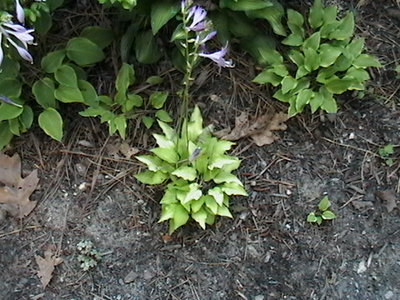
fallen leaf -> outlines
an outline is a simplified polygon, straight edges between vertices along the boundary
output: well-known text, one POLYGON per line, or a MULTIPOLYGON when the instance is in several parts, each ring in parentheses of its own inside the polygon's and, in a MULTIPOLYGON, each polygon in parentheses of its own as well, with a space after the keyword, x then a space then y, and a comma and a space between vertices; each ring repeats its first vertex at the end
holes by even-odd
POLYGON ((235 126, 233 130, 229 130, 225 129, 215 133, 215 135, 223 139, 230 140, 237 140, 246 137, 251 137, 257 146, 262 146, 271 144, 280 138, 273 132, 278 131, 283 131, 287 129, 287 125, 284 123, 289 119, 288 115, 282 112, 276 113, 266 113, 250 121, 247 112, 242 112, 235 120, 235 126))
POLYGON ((5 210, 15 217, 22 218, 30 214, 30 212, 36 207, 36 201, 30 201, 29 197, 37 187, 39 180, 36 169, 23 179, 21 176, 21 162, 18 154, 14 154, 14 156, 10 157, 0 152, 0 203, 4 203, 5 210))
POLYGON ((44 258, 40 256, 35 256, 36 263, 38 264, 39 268, 40 269, 36 272, 43 286, 43 288, 46 288, 52 278, 55 267, 56 266, 63 262, 62 258, 58 257, 50 250, 46 250, 44 253, 44 258))
POLYGON ((122 142, 119 147, 119 151, 128 159, 129 159, 134 155, 140 152, 139 151, 137 148, 131 147, 128 143, 124 142, 122 142))
POLYGON ((376 192, 376 196, 380 198, 383 201, 386 208, 389 213, 394 210, 397 206, 397 201, 395 192, 392 190, 385 190, 383 191, 378 191, 376 192))

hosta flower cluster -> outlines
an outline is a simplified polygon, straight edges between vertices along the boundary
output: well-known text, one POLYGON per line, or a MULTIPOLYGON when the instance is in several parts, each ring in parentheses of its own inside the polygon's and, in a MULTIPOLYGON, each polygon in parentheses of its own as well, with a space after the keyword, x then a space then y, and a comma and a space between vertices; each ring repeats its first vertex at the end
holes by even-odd
POLYGON ((183 125, 182 133, 178 134, 165 123, 158 121, 164 134, 153 134, 159 147, 149 150, 154 154, 137 156, 137 159, 147 165, 148 170, 134 176, 141 182, 152 185, 166 183, 167 185, 164 195, 161 200, 162 210, 160 222, 169 220, 169 228, 170 234, 181 226, 187 223, 190 218, 194 219, 204 230, 207 224, 213 224, 216 216, 232 217, 229 208, 229 195, 247 195, 240 180, 231 172, 239 167, 240 159, 227 155, 226 151, 230 150, 234 143, 227 141, 219 140, 211 135, 210 128, 203 128, 203 122, 199 108, 196 106, 189 121, 183 125))

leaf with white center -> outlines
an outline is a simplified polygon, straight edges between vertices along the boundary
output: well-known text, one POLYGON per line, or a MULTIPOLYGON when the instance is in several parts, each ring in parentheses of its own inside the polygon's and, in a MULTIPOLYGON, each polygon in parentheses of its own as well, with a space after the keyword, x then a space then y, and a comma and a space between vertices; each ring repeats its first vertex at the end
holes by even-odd
POLYGON ((209 196, 204 195, 197 200, 192 201, 191 204, 191 208, 192 212, 197 212, 202 207, 204 203, 206 198, 204 198, 209 196))
POLYGON ((167 148, 174 147, 174 142, 166 137, 166 136, 159 134, 153 134, 153 136, 156 140, 157 145, 162 148, 167 148))
POLYGON ((239 167, 240 163, 239 159, 235 157, 233 157, 226 155, 221 155, 223 156, 216 157, 214 158, 212 163, 208 166, 208 169, 213 170, 211 169, 218 168, 224 168, 228 166, 233 167, 237 166, 233 170, 239 167))
POLYGON ((176 192, 172 190, 167 189, 164 194, 161 200, 160 201, 161 204, 171 204, 178 203, 178 201, 176 197, 176 192))
POLYGON ((224 199, 224 194, 221 188, 219 187, 215 187, 211 189, 208 192, 209 195, 213 196, 215 200, 218 204, 218 205, 222 206, 224 199))
POLYGON ((231 195, 236 195, 249 196, 244 188, 244 187, 236 183, 226 183, 221 186, 221 190, 230 196, 231 195))
POLYGON ((167 124, 166 123, 159 120, 157 120, 160 127, 165 135, 167 139, 172 140, 176 137, 176 133, 172 127, 171 127, 167 124))
POLYGON ((218 207, 218 210, 217 215, 227 217, 232 218, 232 216, 229 210, 226 206, 223 205, 223 206, 218 207))
POLYGON ((189 122, 187 127, 189 140, 194 141, 199 137, 203 130, 203 121, 200 110, 197 105, 192 114, 189 122))
POLYGON ((134 176, 135 178, 141 182, 145 184, 153 185, 160 184, 165 181, 168 177, 168 175, 159 171, 157 172, 153 172, 148 170, 135 175, 134 176))
POLYGON ((229 182, 227 183, 231 182, 238 183, 236 184, 242 185, 241 181, 234 175, 230 173, 224 171, 220 171, 213 179, 215 183, 220 184, 218 183, 229 182))
POLYGON ((204 197, 206 206, 210 209, 213 214, 217 214, 219 205, 218 204, 213 196, 207 195, 205 196, 204 197))
POLYGON ((187 203, 193 200, 198 200, 202 195, 202 191, 198 188, 200 187, 197 183, 193 183, 189 185, 189 191, 181 202, 183 204, 187 203))
POLYGON ((174 164, 177 163, 179 161, 179 157, 177 153, 175 152, 174 148, 158 148, 160 147, 149 150, 152 152, 156 155, 163 160, 168 161, 166 162, 174 164))
POLYGON ((150 155, 143 155, 139 156, 136 156, 136 160, 137 159, 146 165, 150 171, 156 171, 160 170, 162 163, 162 162, 158 157, 150 155))
POLYGON ((235 143, 228 141, 222 140, 218 140, 215 144, 213 148, 213 156, 219 156, 224 154, 225 152, 230 150, 233 145, 235 145, 235 143))
POLYGON ((207 215, 208 215, 206 211, 202 208, 196 212, 191 214, 192 218, 204 229, 206 228, 206 223, 207 215))
POLYGON ((177 169, 173 172, 171 174, 182 178, 186 180, 191 181, 195 180, 197 176, 197 174, 196 170, 192 167, 187 166, 183 166, 177 169))

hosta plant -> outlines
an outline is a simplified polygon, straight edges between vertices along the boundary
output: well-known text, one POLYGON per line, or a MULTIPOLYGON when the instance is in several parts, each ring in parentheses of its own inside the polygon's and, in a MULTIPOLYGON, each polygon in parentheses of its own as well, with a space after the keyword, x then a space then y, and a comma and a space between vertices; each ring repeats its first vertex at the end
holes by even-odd
POLYGON ((278 61, 268 67, 253 80, 258 83, 263 84, 269 83, 278 88, 273 97, 289 104, 289 114, 292 116, 303 111, 304 107, 309 105, 313 113, 319 109, 332 113, 337 112, 337 104, 334 96, 350 90, 363 90, 365 82, 370 78, 366 68, 371 67, 379 67, 380 63, 372 56, 364 53, 364 38, 353 38, 355 25, 353 12, 349 12, 339 20, 337 16, 337 6, 324 7, 321 0, 316 0, 310 10, 307 20, 298 12, 290 9, 287 10, 287 24, 291 33, 281 42, 289 48, 285 57, 281 56, 278 61))
POLYGON ((171 233, 188 222, 190 218, 195 220, 204 230, 207 224, 213 224, 216 216, 232 217, 229 208, 229 196, 234 195, 247 195, 242 183, 232 172, 240 166, 240 159, 226 154, 232 147, 233 143, 228 141, 220 140, 212 136, 209 127, 203 128, 203 122, 200 109, 196 106, 190 118, 182 127, 182 131, 179 134, 164 122, 158 121, 164 134, 153 134, 159 147, 150 150, 153 154, 137 156, 137 159, 147 165, 148 170, 134 176, 141 182, 149 185, 166 184, 166 190, 161 200, 162 210, 159 222, 169 221, 169 232, 171 233))

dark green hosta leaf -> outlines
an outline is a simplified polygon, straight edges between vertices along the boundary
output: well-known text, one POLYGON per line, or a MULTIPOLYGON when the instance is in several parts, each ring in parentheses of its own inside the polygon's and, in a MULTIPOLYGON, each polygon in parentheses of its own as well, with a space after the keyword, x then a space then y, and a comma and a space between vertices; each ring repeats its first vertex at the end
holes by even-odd
POLYGON ((47 12, 43 10, 40 10, 40 16, 35 20, 34 24, 35 32, 41 35, 46 35, 47 33, 50 29, 52 25, 52 19, 51 15, 47 12))
POLYGON ((302 15, 298 12, 294 10, 290 9, 288 9, 287 12, 288 24, 292 24, 297 26, 299 27, 303 27, 304 21, 304 19, 302 15))
POLYGON ((156 114, 155 114, 157 119, 158 119, 164 122, 168 123, 173 121, 173 120, 167 111, 163 110, 157 110, 156 114))
POLYGON ((78 38, 73 38, 69 40, 67 44, 66 51, 68 58, 77 64, 81 66, 85 66, 97 63, 103 60, 105 57, 104 53, 101 48, 90 40, 86 38, 80 37, 76 37, 78 38))
POLYGON ((306 105, 310 102, 313 96, 313 91, 309 89, 302 89, 298 94, 296 98, 296 110, 299 112, 301 112, 306 105))
POLYGON ((70 87, 61 85, 54 92, 54 94, 55 98, 62 102, 66 103, 81 102, 83 103, 85 100, 79 88, 70 87))
POLYGON ((12 79, 17 77, 19 75, 20 69, 20 64, 16 61, 5 56, 1 64, 0 80, 2 80, 8 78, 12 79))
POLYGON ((370 79, 369 73, 363 69, 358 69, 354 67, 350 67, 352 68, 348 69, 344 78, 352 78, 357 82, 363 82, 369 79, 370 79))
POLYGON ((124 112, 128 112, 132 110, 135 107, 141 107, 143 104, 143 99, 140 95, 134 94, 128 94, 125 102, 122 107, 122 111, 124 112))
POLYGON ((336 72, 346 71, 347 69, 351 67, 352 63, 352 61, 347 58, 343 55, 340 55, 337 59, 335 63, 332 66, 332 67, 335 71, 336 72))
POLYGON ((364 38, 360 38, 353 40, 351 43, 346 46, 343 52, 344 56, 350 60, 352 61, 356 58, 361 54, 364 47, 364 38))
POLYGON ((321 0, 315 0, 310 10, 308 21, 311 26, 311 27, 315 29, 319 27, 323 24, 323 20, 324 10, 323 5, 321 0))
POLYGON ((292 77, 293 76, 287 75, 289 76, 284 77, 281 83, 282 87, 282 93, 285 94, 296 87, 297 83, 297 80, 292 77))
POLYGON ((323 23, 326 24, 330 24, 335 22, 337 18, 337 6, 335 5, 331 5, 333 6, 329 6, 325 8, 324 7, 323 18, 323 23))
POLYGON ((339 21, 340 23, 338 27, 332 32, 329 34, 329 38, 332 39, 341 40, 345 40, 352 37, 354 33, 354 28, 355 24, 354 21, 354 16, 352 12, 348 12, 346 16, 341 20, 339 21))
POLYGON ((325 68, 333 64, 336 60, 342 53, 343 49, 337 48, 339 47, 334 47, 330 45, 325 43, 320 46, 319 50, 320 62, 320 66, 321 66, 325 68))
POLYGON ((171 1, 167 1, 163 0, 165 1, 159 1, 152 4, 151 11, 151 26, 153 34, 154 35, 171 19, 179 12, 180 8, 180 6, 178 2, 171 1))
POLYGON ((29 106, 25 105, 22 113, 19 117, 19 119, 21 123, 24 127, 26 129, 30 128, 33 122, 34 116, 34 114, 32 108, 29 106))
POLYGON ((137 60, 141 63, 147 64, 151 64, 156 62, 161 58, 161 53, 156 41, 153 35, 151 30, 142 32, 137 35, 135 43, 135 53, 137 60))
POLYGON ((169 177, 167 174, 163 173, 160 171, 155 172, 149 171, 145 171, 138 174, 134 175, 135 178, 141 182, 145 184, 154 185, 160 184, 164 182, 169 177))
POLYGON ((9 129, 11 132, 12 133, 17 136, 20 136, 22 128, 21 128, 19 120, 16 118, 14 119, 8 120, 9 124, 9 129))
POLYGON ((303 38, 301 34, 299 32, 301 31, 298 31, 298 33, 291 33, 288 37, 283 40, 282 39, 282 44, 290 46, 301 46, 303 43, 303 38))
POLYGON ((309 103, 311 107, 311 112, 314 113, 321 107, 324 101, 324 96, 318 92, 314 92, 314 96, 311 99, 309 103))
POLYGON ((23 106, 19 107, 1 102, 0 107, 0 121, 8 120, 13 119, 17 117, 22 114, 23 110, 23 106))
POLYGON ((120 69, 116 79, 116 85, 115 83, 116 89, 117 91, 123 94, 125 94, 129 86, 133 84, 135 81, 135 72, 133 66, 129 64, 125 63, 124 62, 122 66, 120 69))
POLYGON ((321 36, 320 38, 320 32, 317 32, 313 34, 308 38, 304 41, 303 48, 304 49, 310 48, 316 51, 319 48, 321 36))
POLYGON ((114 33, 111 29, 98 26, 88 26, 90 27, 85 27, 81 33, 80 36, 88 39, 94 43, 102 49, 106 48, 108 46, 112 43, 115 38, 115 34, 114 33))
POLYGON ((279 76, 283 77, 288 75, 289 73, 287 67, 283 64, 279 64, 271 66, 274 73, 279 76))
POLYGON ((11 78, 8 78, 4 79, 0 79, 0 94, 1 96, 5 96, 9 98, 19 98, 21 94, 22 88, 22 84, 19 80, 11 78))
POLYGON ((164 80, 161 76, 151 76, 146 79, 146 83, 153 85, 161 84, 164 80))
POLYGON ((60 142, 62 138, 63 134, 62 127, 63 129, 63 121, 61 115, 53 108, 50 107, 45 110, 39 115, 38 120, 39 126, 43 129, 45 133, 54 139, 60 142))
POLYGON ((257 60, 258 63, 262 65, 268 65, 283 64, 283 57, 279 52, 275 50, 275 44, 274 40, 267 36, 263 34, 264 35, 250 35, 245 38, 241 39, 240 43, 241 47, 257 60))
POLYGON ((334 94, 341 94, 349 89, 350 85, 351 85, 353 80, 349 79, 345 79, 335 78, 334 79, 327 81, 325 85, 328 91, 334 94))
POLYGON ((378 60, 374 57, 370 55, 366 54, 361 54, 354 60, 353 65, 358 68, 375 67, 382 67, 382 66, 378 60))
POLYGON ((66 53, 65 49, 61 49, 63 50, 59 50, 48 53, 44 58, 43 56, 41 63, 41 67, 45 72, 49 73, 53 73, 61 66, 64 59, 66 55, 66 53))
POLYGON ((125 139, 126 135, 127 121, 125 116, 123 115, 118 115, 113 121, 115 125, 116 129, 119 133, 122 139, 125 139))
POLYGON ((9 123, 5 121, 1 121, 3 122, 0 122, 0 150, 1 150, 10 143, 13 136, 13 134, 10 130, 9 125, 9 123))
POLYGON ((222 8, 228 8, 235 11, 246 11, 262 9, 264 8, 273 6, 273 2, 266 0, 242 0, 238 1, 234 0, 220 0, 219 5, 222 8))
MULTIPOLYGON (((304 62, 304 66, 307 71, 311 72, 318 69, 320 65, 320 58, 318 54, 314 49, 310 48, 306 48, 305 50, 304 48, 304 54, 305 58, 304 62)), ((297 74, 296 77, 297 79, 297 74)))
POLYGON ((274 94, 273 97, 278 100, 284 102, 289 103, 291 99, 295 98, 295 97, 293 93, 289 93, 283 94, 282 89, 278 89, 274 94))
POLYGON ((323 104, 321 105, 321 109, 322 109, 329 113, 336 113, 337 111, 337 105, 336 101, 333 96, 332 93, 327 90, 327 88, 323 87, 321 87, 319 91, 319 92, 324 98, 323 104))
POLYGON ((78 87, 84 99, 85 104, 90 105, 96 105, 98 102, 98 96, 96 90, 93 86, 92 84, 87 81, 83 80, 79 80, 78 83, 78 87))
MULTIPOLYGON (((285 28, 282 23, 281 20, 284 15, 284 10, 281 4, 275 0, 271 0, 272 6, 261 9, 255 10, 248 10, 246 11, 246 15, 251 18, 255 18, 266 19, 270 24, 274 32, 275 33, 282 36, 286 36, 287 34, 285 28)), ((242 1, 237 1, 240 2, 242 1)))
POLYGON ((55 72, 55 78, 59 84, 70 87, 77 88, 78 86, 78 81, 77 76, 74 69, 71 67, 67 65, 61 65, 55 72))
POLYGON ((54 83, 51 79, 46 77, 35 82, 32 87, 32 93, 34 94, 36 102, 41 105, 44 109, 51 107, 55 108, 56 106, 56 100, 54 94, 55 88, 54 83))
POLYGON ((169 93, 167 92, 162 92, 158 91, 151 94, 149 99, 150 103, 154 108, 158 109, 162 108, 164 104, 168 97, 169 93))
POLYGON ((297 79, 299 79, 303 77, 309 73, 310 73, 310 71, 306 69, 304 65, 302 65, 297 69, 295 77, 297 79))

